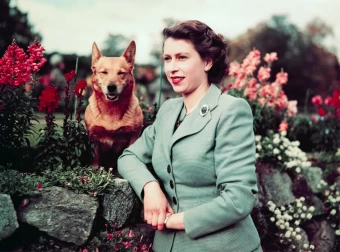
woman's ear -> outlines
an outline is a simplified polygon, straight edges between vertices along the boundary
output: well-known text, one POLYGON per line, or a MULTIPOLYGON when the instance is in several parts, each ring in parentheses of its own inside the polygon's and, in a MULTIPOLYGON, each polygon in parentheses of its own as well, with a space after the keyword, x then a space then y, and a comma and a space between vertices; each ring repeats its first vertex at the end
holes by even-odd
POLYGON ((212 68, 213 64, 213 62, 211 58, 210 58, 206 60, 205 61, 205 69, 204 67, 205 72, 207 72, 212 68))

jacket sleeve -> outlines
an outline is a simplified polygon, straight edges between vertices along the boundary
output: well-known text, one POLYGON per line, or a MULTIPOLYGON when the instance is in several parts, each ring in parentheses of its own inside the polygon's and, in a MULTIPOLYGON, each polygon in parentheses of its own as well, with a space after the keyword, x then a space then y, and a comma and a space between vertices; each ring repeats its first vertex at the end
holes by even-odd
POLYGON ((145 184, 151 181, 157 181, 148 168, 146 164, 151 163, 157 126, 159 123, 159 118, 167 100, 161 107, 157 114, 155 122, 144 130, 140 138, 137 139, 134 143, 124 150, 122 154, 118 159, 118 171, 120 175, 124 178, 128 180, 134 190, 142 202, 143 198, 143 188, 145 184))
POLYGON ((257 192, 257 183, 255 171, 255 148, 253 126, 253 116, 249 104, 243 99, 237 98, 223 111, 217 126, 215 140, 215 148, 214 152, 215 164, 215 170, 217 178, 216 185, 221 194, 211 201, 188 210, 184 211, 184 219, 185 231, 189 237, 193 239, 214 232, 245 219, 251 212, 255 203, 255 195, 257 192))

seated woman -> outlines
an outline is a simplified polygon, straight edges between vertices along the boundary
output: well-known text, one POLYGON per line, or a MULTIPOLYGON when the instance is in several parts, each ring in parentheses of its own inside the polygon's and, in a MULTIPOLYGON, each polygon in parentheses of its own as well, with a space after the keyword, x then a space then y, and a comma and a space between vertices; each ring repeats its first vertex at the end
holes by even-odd
POLYGON ((163 54, 165 73, 175 92, 182 94, 181 98, 171 99, 165 102, 158 112, 155 122, 145 130, 140 138, 122 153, 118 161, 118 171, 131 185, 144 204, 144 220, 157 230, 154 237, 153 250, 159 252, 175 251, 188 252, 192 251, 199 252, 225 251, 236 252, 262 251, 259 236, 250 215, 256 199, 257 183, 255 172, 255 150, 252 112, 246 100, 223 94, 213 83, 221 83, 227 64, 227 45, 222 38, 204 23, 197 21, 187 21, 163 30, 164 39, 163 54), (152 163, 152 169, 145 164, 152 163))

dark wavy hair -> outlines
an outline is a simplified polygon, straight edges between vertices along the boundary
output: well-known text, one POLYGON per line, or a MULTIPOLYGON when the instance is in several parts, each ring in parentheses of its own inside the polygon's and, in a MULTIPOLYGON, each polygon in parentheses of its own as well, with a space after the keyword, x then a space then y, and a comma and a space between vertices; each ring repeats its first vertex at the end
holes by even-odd
POLYGON ((213 62, 213 66, 208 72, 208 79, 209 83, 217 84, 221 82, 225 74, 225 69, 227 68, 228 64, 227 52, 228 46, 224 40, 223 36, 214 32, 210 27, 203 23, 199 21, 195 20, 190 20, 178 24, 170 28, 164 28, 163 33, 164 42, 167 38, 182 39, 187 40, 191 42, 198 53, 202 59, 206 60, 210 58, 213 62))

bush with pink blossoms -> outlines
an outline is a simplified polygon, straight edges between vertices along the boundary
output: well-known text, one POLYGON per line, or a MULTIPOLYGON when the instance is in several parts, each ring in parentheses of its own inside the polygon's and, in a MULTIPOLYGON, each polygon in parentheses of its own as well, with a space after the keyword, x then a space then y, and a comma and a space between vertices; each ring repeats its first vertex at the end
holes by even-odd
POLYGON ((234 62, 230 63, 229 76, 228 80, 233 82, 223 89, 229 94, 238 97, 242 97, 248 101, 252 109, 254 117, 254 129, 256 134, 261 135, 266 135, 271 130, 275 132, 279 130, 280 124, 285 121, 288 117, 294 117, 297 112, 297 101, 289 101, 282 88, 288 81, 288 74, 284 72, 277 73, 276 76, 275 81, 270 81, 271 73, 271 63, 278 59, 276 53, 266 54, 263 59, 267 63, 263 66, 259 66, 261 62, 261 53, 257 50, 252 50, 241 64, 234 62))

